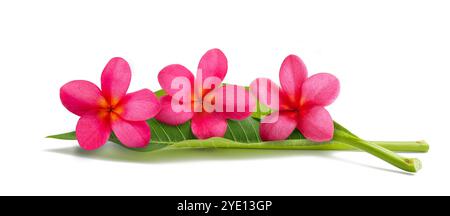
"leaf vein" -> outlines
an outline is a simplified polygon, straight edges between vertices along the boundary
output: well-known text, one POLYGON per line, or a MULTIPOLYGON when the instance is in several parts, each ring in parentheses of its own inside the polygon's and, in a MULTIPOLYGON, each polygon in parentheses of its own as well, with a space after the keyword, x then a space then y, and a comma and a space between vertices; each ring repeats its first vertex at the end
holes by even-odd
POLYGON ((227 124, 228 130, 229 128, 230 133, 232 136, 234 141, 238 141, 237 140, 230 126, 227 124))
POLYGON ((239 126, 242 130, 246 138, 248 144, 250 142, 249 138, 245 130, 242 126, 240 122, 238 120, 237 122, 239 126))
POLYGON ((156 129, 155 129, 153 130, 152 130, 154 135, 155 135, 158 140, 161 140, 160 136, 158 134, 156 129))
POLYGON ((248 121, 249 123, 253 129, 255 133, 256 139, 257 137, 258 142, 261 142, 262 141, 256 128, 252 122, 250 121, 248 120, 250 119, 246 119, 247 123, 248 121))
POLYGON ((161 129, 168 139, 169 142, 173 142, 172 141, 170 137, 163 127, 162 127, 159 123, 155 125, 159 125, 157 126, 161 129))
POLYGON ((186 138, 184 134, 182 132, 178 125, 176 125, 176 127, 183 138, 183 140, 186 140, 186 138))

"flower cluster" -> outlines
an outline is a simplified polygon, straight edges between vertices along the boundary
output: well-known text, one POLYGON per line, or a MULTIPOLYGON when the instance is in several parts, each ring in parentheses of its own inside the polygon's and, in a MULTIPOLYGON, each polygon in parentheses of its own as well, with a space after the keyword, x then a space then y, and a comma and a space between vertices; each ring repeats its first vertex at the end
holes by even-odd
POLYGON ((334 130, 332 118, 324 107, 332 103, 339 93, 339 81, 333 75, 325 73, 319 73, 308 78, 306 67, 300 58, 294 55, 290 55, 283 61, 280 71, 280 80, 281 88, 267 78, 259 78, 252 82, 248 91, 245 87, 221 83, 227 74, 228 62, 223 52, 218 49, 213 49, 206 52, 201 59, 198 65, 196 76, 185 67, 178 64, 168 65, 161 70, 158 75, 158 81, 167 95, 157 98, 152 91, 145 89, 127 94, 128 88, 131 81, 131 71, 127 62, 121 58, 114 58, 110 60, 103 71, 101 78, 101 88, 88 81, 78 80, 70 82, 61 87, 60 96, 63 105, 71 112, 81 117, 76 125, 76 136, 81 148, 88 150, 94 150, 105 144, 113 132, 124 145, 133 148, 145 147, 149 144, 151 136, 150 128, 146 121, 153 117, 163 123, 170 125, 179 125, 191 120, 191 132, 199 139, 206 139, 212 137, 223 137, 227 130, 227 119, 240 120, 247 119, 256 108, 256 100, 272 109, 270 114, 261 120, 260 131, 261 138, 268 141, 285 139, 297 128, 307 139, 319 142, 332 140, 334 130))

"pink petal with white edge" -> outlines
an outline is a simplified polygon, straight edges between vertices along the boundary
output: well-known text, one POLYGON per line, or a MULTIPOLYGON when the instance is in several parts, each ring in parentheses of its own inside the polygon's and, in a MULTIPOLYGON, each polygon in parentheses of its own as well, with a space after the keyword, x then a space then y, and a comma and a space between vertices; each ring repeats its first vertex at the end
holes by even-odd
POLYGON ((251 95, 257 98, 259 102, 265 105, 274 110, 291 110, 296 108, 290 101, 283 89, 280 89, 278 85, 271 80, 266 78, 258 78, 250 84, 250 91, 251 95))
POLYGON ((101 87, 104 95, 107 100, 113 105, 117 104, 120 100, 126 93, 129 87, 131 79, 131 70, 128 63, 123 59, 119 57, 115 57, 110 60, 105 67, 101 76, 101 87))
POLYGON ((302 91, 301 102, 302 105, 311 106, 309 105, 316 106, 326 106, 332 103, 337 97, 339 93, 340 89, 340 84, 338 79, 333 75, 326 73, 320 73, 312 76, 307 79, 304 83, 302 87, 302 91))
POLYGON ((200 139, 205 139, 213 137, 222 137, 225 135, 227 128, 227 124, 226 119, 222 117, 223 116, 217 113, 212 113, 202 112, 200 113, 195 113, 192 119, 191 126, 192 131, 195 136, 200 139))
POLYGON ((273 113, 265 117, 263 121, 274 122, 272 123, 260 123, 260 133, 261 139, 267 141, 282 140, 287 139, 290 135, 295 130, 297 123, 296 118, 297 114, 294 112, 285 111, 281 112, 273 113))
POLYGON ((211 49, 204 54, 201 59, 198 66, 197 77, 201 77, 202 83, 206 80, 205 79, 211 78, 215 78, 221 81, 225 78, 227 71, 228 67, 227 63, 227 59, 223 52, 221 50, 217 49, 211 49))
POLYGON ((161 106, 157 98, 153 92, 147 89, 142 89, 142 90, 132 93, 127 94, 120 102, 118 106, 118 111, 121 117, 126 120, 133 121, 144 121, 149 119, 153 117, 158 113, 161 108, 161 106))
POLYGON ((106 102, 99 88, 94 84, 90 82, 82 80, 78 80, 76 81, 72 81, 68 83, 61 87, 60 92, 60 98, 63 105, 71 112, 79 116, 81 116, 88 112, 99 109, 102 102, 106 102))
POLYGON ((306 80, 307 76, 307 70, 305 65, 299 57, 295 55, 288 55, 284 60, 281 66, 279 74, 280 83, 282 88, 286 93, 292 102, 296 102, 299 101, 301 94, 302 83, 306 80))
MULTIPOLYGON (((168 95, 167 95, 160 98, 161 107, 160 111, 155 117, 157 120, 166 124, 173 125, 177 125, 182 124, 188 121, 193 117, 193 113, 190 107, 188 107, 189 103, 184 107, 179 107, 174 110, 172 106, 172 97, 168 95), (179 110, 177 109, 180 108, 179 110), (187 110, 182 110, 185 109, 187 110)), ((174 101, 175 105, 180 103, 177 103, 174 101)))
POLYGON ((226 85, 221 87, 220 87, 216 93, 215 102, 216 111, 222 113, 224 117, 228 119, 241 120, 248 118, 251 114, 252 110, 254 110, 255 102, 255 98, 251 97, 248 91, 244 87, 235 85, 226 85))
POLYGON ((123 144, 128 147, 133 148, 139 148, 146 147, 149 142, 151 137, 151 133, 149 125, 144 121, 139 121, 135 122, 129 121, 119 118, 112 121, 112 129, 119 140, 123 144))
POLYGON ((80 146, 82 148, 85 150, 93 150, 97 149, 105 144, 108 140, 110 136, 111 130, 108 119, 98 113, 89 113, 81 117, 78 122, 76 128, 76 136, 80 146))
POLYGON ((334 128, 333 121, 329 113, 326 109, 322 107, 317 106, 300 112, 302 113, 299 115, 297 127, 302 134, 308 139, 312 141, 319 142, 324 142, 329 141, 333 138, 334 128))
POLYGON ((161 86, 165 91, 168 95, 172 95, 172 96, 181 90, 189 90, 189 93, 193 92, 194 84, 194 76, 188 69, 181 65, 177 64, 172 64, 174 65, 169 65, 164 68, 159 72, 158 76, 158 80, 161 86))

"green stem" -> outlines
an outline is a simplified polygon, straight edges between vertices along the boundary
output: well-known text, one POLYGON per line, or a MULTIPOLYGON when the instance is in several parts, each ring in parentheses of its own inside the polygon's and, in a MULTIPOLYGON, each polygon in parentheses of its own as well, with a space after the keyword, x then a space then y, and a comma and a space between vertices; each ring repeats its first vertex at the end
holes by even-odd
POLYGON ((334 136, 334 140, 338 141, 343 142, 354 147, 367 152, 395 166, 403 170, 410 172, 417 172, 421 167, 421 163, 419 159, 413 158, 406 158, 399 155, 379 145, 369 142, 368 142, 356 137, 350 136, 340 132, 336 132, 334 136))
POLYGON ((243 143, 235 142, 231 143, 229 140, 222 138, 211 138, 207 140, 188 140, 175 143, 168 145, 172 148, 218 148, 241 149, 270 149, 301 150, 353 150, 358 149, 369 153, 403 170, 410 172, 416 172, 421 168, 421 164, 419 160, 414 158, 404 158, 393 152, 395 150, 399 151, 422 152, 428 151, 428 145, 425 141, 411 142, 369 142, 342 132, 335 132, 333 141, 326 143, 317 143, 306 140, 289 140, 254 143, 243 143))
POLYGON ((394 152, 421 152, 425 153, 429 151, 429 146, 427 142, 423 140, 418 141, 369 141, 367 142, 373 143, 394 152))
MULTIPOLYGON (((211 138, 207 140, 189 140, 167 144, 173 148, 218 148, 241 149, 261 149, 284 150, 340 150, 344 151, 349 150, 361 150, 358 148, 350 145, 345 142, 335 140, 325 143, 318 143, 307 140, 290 140, 274 141, 251 143, 230 142, 229 140, 222 138, 211 138)), ((427 152, 429 148, 428 144, 424 141, 369 141, 369 142, 392 151, 403 152, 427 152)))

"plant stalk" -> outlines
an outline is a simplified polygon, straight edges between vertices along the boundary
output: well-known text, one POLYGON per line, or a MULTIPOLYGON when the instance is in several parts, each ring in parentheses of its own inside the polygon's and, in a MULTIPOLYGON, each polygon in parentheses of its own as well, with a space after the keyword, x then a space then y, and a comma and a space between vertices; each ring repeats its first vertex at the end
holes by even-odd
POLYGON ((195 140, 183 141, 171 144, 169 148, 217 148, 240 149, 267 149, 290 150, 361 150, 369 153, 405 171, 412 172, 417 172, 421 167, 421 163, 418 159, 412 158, 405 158, 393 152, 393 151, 414 152, 427 152, 429 147, 425 141, 409 142, 387 142, 383 141, 379 142, 369 142, 353 136, 350 136, 336 130, 333 141, 326 143, 317 143, 306 140, 289 140, 254 143, 231 143, 227 140, 222 138, 211 138, 207 140, 195 140))
MULTIPOLYGON (((222 138, 211 138, 207 140, 195 140, 183 141, 171 144, 167 144, 174 148, 214 148, 249 149, 259 149, 282 150, 328 150, 351 151, 362 150, 346 143, 346 142, 335 140, 325 143, 318 143, 307 140, 294 140, 272 141, 253 143, 239 143, 237 142, 230 144, 229 140, 222 138)), ((424 141, 367 141, 369 142, 387 149, 391 151, 402 152, 427 152, 429 149, 429 145, 424 141)))
POLYGON ((395 166, 405 171, 412 172, 417 172, 421 167, 421 163, 419 159, 413 158, 406 158, 399 155, 388 149, 374 143, 368 142, 357 137, 349 136, 345 134, 340 132, 336 132, 334 136, 334 140, 338 141, 343 142, 354 147, 367 152, 395 166))

